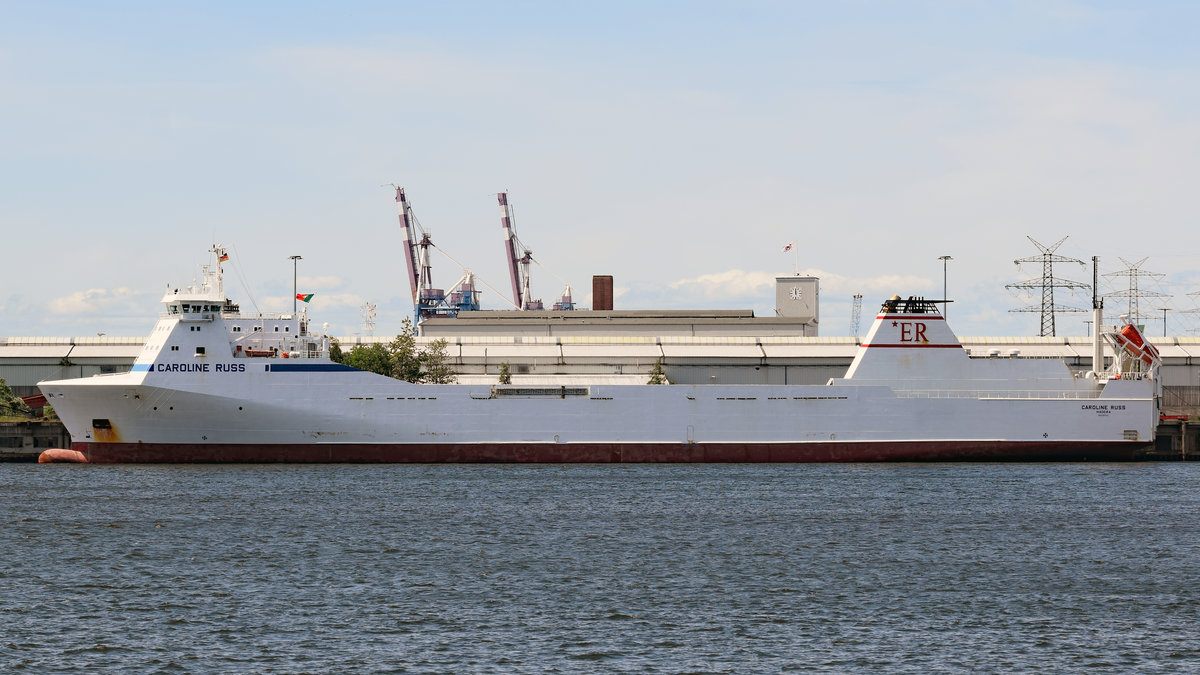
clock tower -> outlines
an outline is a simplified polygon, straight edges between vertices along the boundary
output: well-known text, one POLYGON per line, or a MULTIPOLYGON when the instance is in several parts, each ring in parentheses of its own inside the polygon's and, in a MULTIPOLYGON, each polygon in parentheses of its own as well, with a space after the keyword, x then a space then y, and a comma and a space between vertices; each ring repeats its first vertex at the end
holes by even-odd
POLYGON ((775 310, 777 316, 801 319, 815 326, 818 322, 819 316, 819 279, 815 277, 794 275, 795 276, 776 276, 776 287, 775 310))

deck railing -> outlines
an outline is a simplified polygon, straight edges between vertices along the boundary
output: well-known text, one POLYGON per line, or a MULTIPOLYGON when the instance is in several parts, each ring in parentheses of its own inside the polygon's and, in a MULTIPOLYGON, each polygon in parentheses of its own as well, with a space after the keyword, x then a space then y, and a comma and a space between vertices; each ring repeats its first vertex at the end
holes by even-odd
POLYGON ((981 390, 964 389, 960 390, 950 389, 895 389, 896 397, 905 398, 960 399, 1068 399, 1085 400, 1096 399, 1100 397, 1102 390, 1098 388, 1091 390, 981 390))

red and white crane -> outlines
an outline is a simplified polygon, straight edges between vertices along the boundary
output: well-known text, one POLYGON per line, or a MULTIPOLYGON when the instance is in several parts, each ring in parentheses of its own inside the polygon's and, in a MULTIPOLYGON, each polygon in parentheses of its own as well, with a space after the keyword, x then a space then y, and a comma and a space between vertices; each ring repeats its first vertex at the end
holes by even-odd
POLYGON ((403 188, 396 186, 396 199, 402 233, 405 265, 409 280, 416 322, 432 312, 443 301, 444 291, 432 287, 430 252, 432 241, 429 233, 423 231, 414 217, 403 188), (419 232, 421 238, 417 241, 414 235, 419 232))
POLYGON ((479 310, 479 291, 474 287, 475 276, 464 267, 464 273, 448 294, 442 289, 433 287, 430 256, 432 248, 436 248, 429 233, 425 232, 413 215, 403 188, 396 186, 396 197, 402 234, 405 265, 410 284, 414 309, 414 323, 418 323, 431 316, 456 316, 459 311, 479 310))
POLYGON ((512 286, 514 305, 523 310, 542 310, 543 306, 541 299, 531 299, 530 280, 530 265, 533 261, 532 251, 524 246, 517 237, 513 228, 514 220, 511 207, 508 202, 507 192, 499 192, 498 199, 501 211, 502 230, 512 286), (523 253, 518 259, 518 251, 523 253))

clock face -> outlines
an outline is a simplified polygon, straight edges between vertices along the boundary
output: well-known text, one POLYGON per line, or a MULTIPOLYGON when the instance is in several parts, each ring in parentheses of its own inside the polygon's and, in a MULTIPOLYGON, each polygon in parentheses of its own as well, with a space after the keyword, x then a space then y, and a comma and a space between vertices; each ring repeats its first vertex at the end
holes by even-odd
POLYGON ((802 296, 802 292, 801 288, 797 287, 792 287, 789 292, 790 299, 795 300, 800 300, 802 296))

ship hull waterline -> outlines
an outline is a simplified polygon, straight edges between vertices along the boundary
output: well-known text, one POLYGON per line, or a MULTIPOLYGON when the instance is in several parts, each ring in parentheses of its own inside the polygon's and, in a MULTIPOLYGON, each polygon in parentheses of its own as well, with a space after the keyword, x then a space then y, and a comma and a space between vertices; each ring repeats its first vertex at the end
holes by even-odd
POLYGON ((934 461, 1133 461, 1146 442, 1045 441, 968 441, 809 442, 805 443, 579 443, 308 444, 121 443, 73 442, 72 449, 82 453, 88 463, 549 463, 794 463, 934 461))

